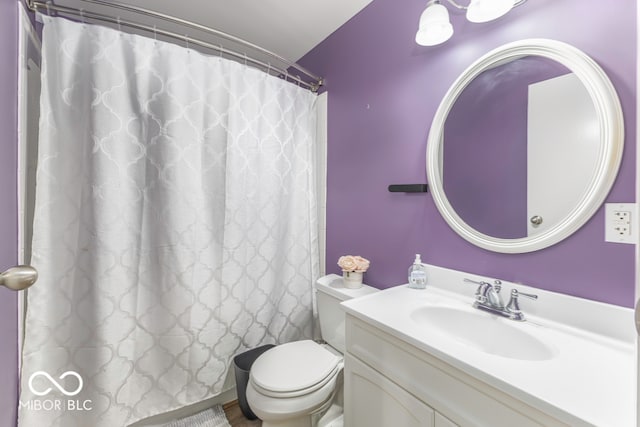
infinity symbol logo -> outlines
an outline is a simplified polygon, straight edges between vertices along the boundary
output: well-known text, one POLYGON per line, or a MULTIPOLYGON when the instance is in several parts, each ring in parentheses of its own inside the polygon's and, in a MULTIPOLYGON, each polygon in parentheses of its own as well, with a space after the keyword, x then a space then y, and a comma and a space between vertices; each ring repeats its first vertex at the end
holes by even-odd
POLYGON ((42 371, 35 371, 30 377, 28 383, 29 388, 32 393, 38 396, 43 396, 51 392, 52 388, 50 387, 43 391, 35 391, 33 384, 34 379, 38 376, 43 376, 48 379, 50 383, 56 387, 59 391, 67 396, 74 396, 78 394, 83 387, 83 381, 81 376, 77 372, 73 371, 68 371, 63 373, 59 378, 61 380, 71 375, 77 378, 79 384, 77 389, 73 391, 68 391, 62 387, 59 383, 46 372, 42 371))

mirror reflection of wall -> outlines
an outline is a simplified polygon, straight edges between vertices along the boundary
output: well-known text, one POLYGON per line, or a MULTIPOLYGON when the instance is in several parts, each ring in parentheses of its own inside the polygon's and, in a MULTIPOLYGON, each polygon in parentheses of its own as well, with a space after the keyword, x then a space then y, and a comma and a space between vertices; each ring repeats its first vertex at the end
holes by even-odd
POLYGON ((537 56, 524 56, 489 69, 478 75, 461 93, 448 114, 444 129, 443 160, 443 186, 448 199, 456 213, 470 226, 488 236, 507 239, 520 238, 540 232, 556 224, 565 217, 582 197, 593 173, 593 168, 582 174, 574 173, 575 157, 586 158, 583 163, 594 165, 598 150, 597 116, 587 91, 568 68, 550 59, 537 56), (592 143, 584 142, 583 126, 576 126, 575 120, 583 120, 586 115, 596 123, 585 127, 596 132, 592 143), (585 156, 584 151, 575 151, 581 143, 596 146, 594 153, 585 156), (535 214, 544 219, 541 225, 532 224, 530 220, 535 214), (579 118, 570 118, 576 112, 572 105, 582 106, 579 118), (496 165, 495 159, 500 159, 500 167, 487 168, 487 164, 496 165), (567 182, 567 167, 571 170, 573 179, 567 182), (545 144, 533 143, 528 133, 545 144))

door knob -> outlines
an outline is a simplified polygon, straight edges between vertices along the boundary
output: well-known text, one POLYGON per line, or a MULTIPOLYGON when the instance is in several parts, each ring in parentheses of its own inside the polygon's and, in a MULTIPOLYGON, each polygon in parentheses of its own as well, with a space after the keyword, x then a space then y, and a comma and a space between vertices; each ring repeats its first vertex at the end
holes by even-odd
POLYGON ((37 272, 33 267, 25 265, 12 267, 0 274, 0 285, 15 291, 26 289, 35 283, 38 276, 37 272))
POLYGON ((539 225, 543 222, 543 218, 541 216, 537 215, 530 217, 530 222, 535 225, 539 225))

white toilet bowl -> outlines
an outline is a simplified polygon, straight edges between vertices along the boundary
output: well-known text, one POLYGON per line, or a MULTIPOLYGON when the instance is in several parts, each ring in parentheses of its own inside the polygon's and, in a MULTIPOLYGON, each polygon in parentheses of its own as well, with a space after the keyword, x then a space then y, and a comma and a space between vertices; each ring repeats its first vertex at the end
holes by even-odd
POLYGON ((328 343, 322 345, 310 340, 296 341, 277 346, 263 353, 254 363, 250 370, 250 377, 246 392, 247 401, 252 410, 263 422, 262 427, 315 427, 340 425, 342 413, 342 388, 343 354, 345 350, 344 335, 345 313, 339 306, 342 301, 376 292, 378 290, 365 285, 357 289, 344 288, 341 276, 329 275, 319 279, 315 286, 321 335, 328 343))
POLYGON ((252 410, 263 422, 263 427, 309 427, 313 425, 312 418, 329 407, 333 401, 337 389, 336 385, 343 369, 342 357, 329 349, 310 340, 305 340, 280 345, 263 354, 253 365, 247 390, 247 399, 252 410))

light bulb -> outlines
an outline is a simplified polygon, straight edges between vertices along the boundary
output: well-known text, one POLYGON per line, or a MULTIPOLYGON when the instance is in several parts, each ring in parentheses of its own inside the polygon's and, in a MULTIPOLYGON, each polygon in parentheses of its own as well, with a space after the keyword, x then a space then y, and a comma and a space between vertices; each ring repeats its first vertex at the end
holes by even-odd
POLYGON ((477 23, 487 22, 498 18, 509 12, 514 7, 515 0, 471 0, 467 10, 466 16, 469 21, 477 23))
POLYGON ((415 39, 417 44, 424 46, 431 46, 443 43, 451 37, 453 33, 453 28, 449 20, 449 14, 447 8, 437 2, 428 6, 421 14, 419 22, 419 27, 415 39))

